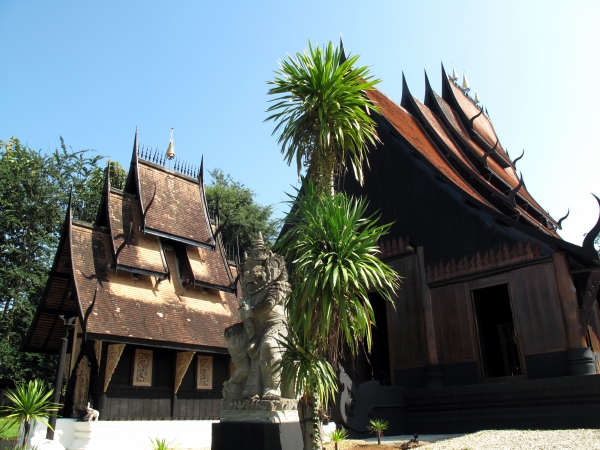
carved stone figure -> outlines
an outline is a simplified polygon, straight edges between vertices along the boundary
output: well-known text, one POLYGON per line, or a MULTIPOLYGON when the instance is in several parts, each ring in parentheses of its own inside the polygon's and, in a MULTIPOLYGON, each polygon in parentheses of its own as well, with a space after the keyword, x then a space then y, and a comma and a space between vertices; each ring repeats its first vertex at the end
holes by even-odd
POLYGON ((244 258, 240 273, 242 296, 239 302, 239 311, 242 322, 225 329, 225 338, 236 369, 231 378, 224 383, 223 395, 226 400, 246 399, 276 401, 281 399, 281 372, 277 365, 281 359, 282 348, 278 341, 287 335, 287 322, 284 310, 284 300, 290 290, 284 259, 265 249, 260 232, 252 250, 244 258))

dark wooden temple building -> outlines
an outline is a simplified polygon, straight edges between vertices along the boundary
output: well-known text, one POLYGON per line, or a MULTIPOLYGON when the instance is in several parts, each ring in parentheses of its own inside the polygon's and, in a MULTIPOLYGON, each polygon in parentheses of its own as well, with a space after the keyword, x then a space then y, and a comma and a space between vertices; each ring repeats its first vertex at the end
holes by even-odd
POLYGON ((600 427, 600 315, 597 297, 600 263, 592 242, 600 229, 596 225, 580 247, 560 238, 561 220, 555 220, 533 199, 515 165, 501 144, 488 115, 442 68, 442 96, 435 93, 425 76, 426 91, 423 103, 411 95, 404 79, 400 106, 377 90, 367 94, 382 110, 376 117, 381 144, 371 150, 362 188, 350 174, 344 179, 344 191, 369 199, 369 213, 380 213, 382 223, 393 223, 390 233, 381 244, 382 258, 405 278, 392 306, 373 294, 372 300, 378 325, 374 337, 373 353, 347 366, 338 419, 354 430, 362 433, 369 417, 389 418, 392 432, 424 433, 459 432, 493 428, 567 428, 600 427))
POLYGON ((235 268, 229 265, 218 229, 218 213, 216 223, 209 218, 204 190, 202 166, 199 171, 168 169, 157 155, 138 155, 137 132, 128 180, 122 190, 111 187, 108 170, 101 204, 94 223, 72 219, 69 207, 60 243, 41 304, 37 311, 24 345, 25 351, 59 353, 65 330, 61 317, 76 317, 75 328, 70 333, 64 374, 67 380, 64 417, 73 416, 90 401, 100 412, 100 420, 214 419, 219 417, 222 384, 229 376, 230 360, 222 330, 237 321, 236 278, 235 268))

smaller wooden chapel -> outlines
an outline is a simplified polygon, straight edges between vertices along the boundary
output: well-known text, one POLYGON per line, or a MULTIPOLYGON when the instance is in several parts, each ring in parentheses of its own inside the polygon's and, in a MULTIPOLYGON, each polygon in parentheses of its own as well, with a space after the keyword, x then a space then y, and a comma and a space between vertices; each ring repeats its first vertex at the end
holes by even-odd
POLYGON ((229 378, 230 360, 222 330, 238 321, 236 293, 236 268, 227 259, 219 228, 218 210, 214 221, 209 216, 203 181, 203 165, 196 171, 175 163, 176 170, 165 168, 165 157, 138 150, 137 130, 130 169, 124 189, 111 188, 108 167, 100 206, 93 223, 72 219, 72 204, 68 210, 60 242, 43 297, 24 343, 23 351, 59 353, 65 329, 62 317, 75 317, 75 326, 68 336, 68 350, 64 373, 67 384, 63 417, 74 417, 89 401, 100 413, 100 420, 219 419, 222 383, 229 378))

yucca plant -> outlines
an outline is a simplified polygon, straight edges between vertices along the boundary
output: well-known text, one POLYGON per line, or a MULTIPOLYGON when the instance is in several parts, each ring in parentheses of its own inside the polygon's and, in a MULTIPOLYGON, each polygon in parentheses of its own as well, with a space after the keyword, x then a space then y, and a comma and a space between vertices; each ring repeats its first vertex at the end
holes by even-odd
POLYGON ((348 438, 348 434, 347 430, 343 429, 337 429, 332 432, 329 435, 330 440, 334 443, 334 446, 335 450, 338 450, 338 443, 344 441, 348 438))
POLYGON ((378 419, 370 419, 369 424, 366 428, 377 436, 379 446, 381 443, 381 437, 383 436, 383 432, 388 428, 389 422, 384 420, 378 419))
POLYGON ((7 425, 22 424, 24 430, 23 439, 19 446, 26 448, 30 433, 31 425, 38 421, 50 428, 52 428, 46 420, 49 414, 57 412, 61 405, 53 403, 50 399, 52 398, 54 393, 53 389, 46 390, 45 386, 37 380, 32 380, 27 383, 18 384, 15 390, 7 392, 6 396, 12 404, 1 408, 2 413, 6 413, 7 425))
POLYGON ((362 199, 354 199, 342 193, 317 192, 313 182, 305 180, 287 218, 288 229, 275 245, 274 250, 285 257, 290 262, 292 290, 286 301, 290 331, 282 358, 282 382, 284 386, 295 380, 296 392, 303 392, 299 405, 299 412, 306 450, 321 447, 319 419, 321 405, 326 405, 337 389, 335 370, 345 344, 356 355, 361 341, 365 341, 368 351, 371 346, 371 328, 375 322, 373 310, 367 293, 371 289, 378 291, 384 299, 392 300, 390 292, 398 288, 399 277, 396 272, 377 258, 379 239, 388 229, 390 225, 377 225, 374 217, 365 217, 367 203, 362 199))
POLYGON ((166 439, 164 438, 155 437, 154 439, 150 438, 152 447, 152 450, 176 450, 180 446, 179 444, 175 444, 175 439, 167 443, 166 439))
POLYGON ((332 186, 333 177, 336 170, 345 167, 346 161, 350 161, 356 177, 362 183, 362 166, 366 160, 369 144, 374 145, 378 140, 375 123, 370 116, 370 110, 379 111, 365 94, 381 81, 372 77, 367 67, 356 67, 359 55, 343 58, 343 47, 335 48, 331 42, 323 48, 319 46, 313 47, 309 40, 307 50, 281 62, 279 70, 275 71, 276 79, 267 83, 273 86, 268 93, 277 96, 267 111, 274 113, 265 120, 277 122, 273 134, 279 133, 278 142, 289 166, 295 158, 299 175, 303 166, 308 166, 308 177, 316 183, 320 190, 332 186))

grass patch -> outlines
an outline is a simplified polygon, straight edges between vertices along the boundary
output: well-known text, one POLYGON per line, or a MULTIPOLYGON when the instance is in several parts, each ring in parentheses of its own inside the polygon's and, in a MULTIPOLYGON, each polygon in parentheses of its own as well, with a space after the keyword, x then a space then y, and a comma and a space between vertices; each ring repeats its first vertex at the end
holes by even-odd
POLYGON ((0 440, 13 439, 18 437, 19 424, 15 424, 9 427, 5 428, 8 421, 5 417, 0 417, 0 440))

